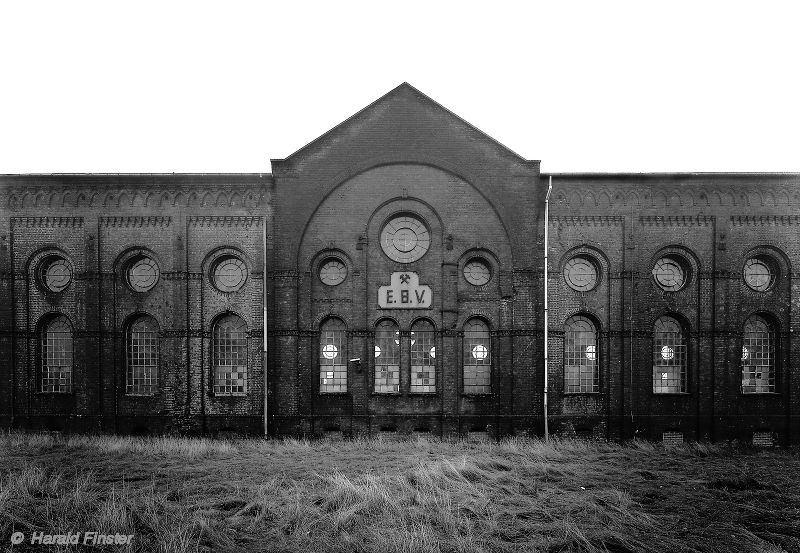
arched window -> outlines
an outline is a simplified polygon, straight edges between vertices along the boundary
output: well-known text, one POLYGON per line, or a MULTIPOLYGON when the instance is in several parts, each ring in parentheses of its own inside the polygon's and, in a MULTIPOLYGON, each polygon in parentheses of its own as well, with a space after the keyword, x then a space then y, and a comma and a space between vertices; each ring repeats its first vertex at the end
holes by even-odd
POLYGON ((247 390, 247 330, 245 322, 238 316, 230 314, 218 319, 214 325, 213 332, 214 394, 219 395, 245 395, 247 390))
POLYGON ((126 393, 133 395, 147 395, 155 393, 158 387, 159 343, 157 322, 151 317, 147 316, 140 316, 128 328, 126 344, 127 369, 126 374, 126 393))
POLYGON ((686 344, 682 325, 675 319, 668 316, 663 316, 654 323, 653 354, 653 393, 685 393, 687 389, 687 365, 686 344))
POLYGON ((339 319, 332 318, 327 320, 321 325, 320 340, 320 392, 347 392, 347 366, 345 346, 346 342, 345 337, 346 328, 344 322, 339 319))
POLYGON ((746 322, 744 326, 742 354, 742 393, 775 393, 775 344, 774 327, 764 318, 754 314, 746 322))
POLYGON ((597 344, 597 333, 594 325, 591 320, 584 316, 576 315, 568 319, 565 323, 564 370, 564 388, 566 393, 594 393, 599 391, 598 349, 597 344))
POLYGON ((399 393, 400 353, 400 334, 397 324, 390 320, 382 320, 377 324, 375 334, 375 366, 374 391, 378 393, 399 393))
POLYGON ((491 393, 491 340, 488 325, 480 319, 469 319, 464 326, 464 336, 463 340, 464 350, 463 381, 464 393, 478 394, 491 393))
POLYGON ((431 322, 424 320, 418 320, 411 326, 411 368, 410 393, 430 393, 436 391, 436 352, 434 328, 431 322))
POLYGON ((72 391, 72 373, 73 357, 72 328, 66 316, 58 316, 48 321, 42 328, 41 337, 41 392, 68 393, 72 391))

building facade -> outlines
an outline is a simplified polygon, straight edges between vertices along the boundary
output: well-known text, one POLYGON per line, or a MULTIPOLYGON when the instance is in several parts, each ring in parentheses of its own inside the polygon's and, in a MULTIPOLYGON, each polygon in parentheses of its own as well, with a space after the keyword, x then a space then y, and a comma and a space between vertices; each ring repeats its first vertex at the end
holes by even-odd
POLYGON ((409 433, 493 435, 542 434, 544 423, 544 208, 550 179, 548 291, 548 422, 552 433, 610 439, 723 440, 781 444, 800 443, 800 380, 796 328, 800 328, 800 174, 541 174, 539 162, 523 159, 405 83, 286 159, 272 159, 272 174, 5 175, 0 184, 0 426, 65 431, 295 435, 409 433))

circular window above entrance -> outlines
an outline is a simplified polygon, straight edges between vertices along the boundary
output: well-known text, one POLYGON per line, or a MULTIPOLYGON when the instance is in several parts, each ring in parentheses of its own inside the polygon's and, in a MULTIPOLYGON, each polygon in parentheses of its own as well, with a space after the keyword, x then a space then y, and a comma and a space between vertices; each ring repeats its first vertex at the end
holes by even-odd
POLYGON ((769 290, 776 280, 776 274, 775 263, 769 258, 765 256, 757 256, 748 259, 744 266, 743 273, 746 284, 752 289, 756 291, 763 292, 769 290))
POLYGON ((215 263, 213 271, 213 282, 215 287, 222 292, 233 292, 239 290, 244 284, 247 278, 247 268, 244 262, 240 259, 234 256, 229 255, 221 258, 215 263))
POLYGON ((322 263, 319 272, 319 277, 321 282, 330 286, 335 286, 344 282, 347 275, 347 267, 342 261, 336 258, 329 258, 322 263))
POLYGON ((572 258, 565 264, 563 273, 565 281, 574 290, 582 292, 592 290, 597 284, 598 277, 596 264, 588 257, 583 255, 579 255, 572 258))
POLYGON ((40 281, 50 292, 61 292, 68 286, 72 278, 72 270, 68 262, 63 257, 57 256, 52 256, 45 259, 40 266, 40 281))
POLYGON ((684 287, 687 281, 688 267, 686 262, 677 256, 666 256, 661 258, 656 262, 652 272, 654 278, 659 287, 666 291, 677 291, 684 287))
POLYGON ((160 273, 158 265, 152 258, 145 256, 138 256, 131 261, 127 270, 127 280, 131 289, 138 292, 144 292, 153 288, 159 280, 160 273))
POLYGON ((384 252, 390 259, 402 263, 409 263, 420 259, 428 250, 430 246, 430 234, 425 224, 418 217, 411 215, 401 215, 392 218, 385 224, 381 233, 381 246, 384 252))
POLYGON ((463 273, 467 282, 475 286, 481 286, 487 284, 491 279, 491 271, 489 265, 482 259, 472 259, 464 266, 463 273))

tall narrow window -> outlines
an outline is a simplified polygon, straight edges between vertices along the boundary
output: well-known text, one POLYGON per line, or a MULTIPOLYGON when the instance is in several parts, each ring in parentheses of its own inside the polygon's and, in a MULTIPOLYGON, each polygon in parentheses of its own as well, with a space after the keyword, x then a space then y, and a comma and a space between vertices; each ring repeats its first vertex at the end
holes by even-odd
POLYGON ((215 323, 213 331, 214 393, 218 395, 245 395, 247 390, 247 331, 245 322, 239 317, 235 315, 225 315, 215 323))
POLYGON ((469 319, 464 326, 464 336, 463 340, 464 348, 464 364, 463 369, 464 393, 478 394, 491 393, 491 341, 489 329, 486 323, 479 319, 469 319))
POLYGON ((687 361, 685 337, 681 324, 674 318, 667 316, 663 316, 656 321, 654 327, 653 368, 653 393, 685 393, 687 389, 687 361))
POLYGON ((775 343, 774 330, 768 321, 761 316, 753 315, 746 322, 744 326, 742 354, 742 393, 775 393, 775 343))
POLYGON ((46 323, 42 330, 41 341, 41 358, 42 362, 41 387, 41 392, 69 393, 72 389, 72 373, 73 355, 72 330, 69 322, 65 316, 57 316, 46 323))
POLYGON ((397 326, 392 320, 381 320, 376 327, 375 338, 375 366, 374 391, 378 393, 399 393, 400 356, 400 334, 397 326))
POLYGON ((411 330, 411 368, 410 393, 431 393, 436 391, 436 352, 434 327, 429 321, 421 320, 413 324, 411 330))
POLYGON ((345 334, 346 328, 344 322, 338 319, 333 318, 325 321, 321 326, 320 339, 320 392, 347 392, 347 370, 345 344, 345 334))
POLYGON ((597 333, 594 325, 591 320, 584 316, 577 315, 568 319, 565 324, 564 373, 564 385, 566 393, 594 393, 599 391, 598 349, 597 344, 597 333))
POLYGON ((153 318, 145 316, 136 319, 128 328, 126 349, 127 355, 126 393, 133 395, 150 395, 157 391, 158 381, 159 345, 157 324, 153 318))

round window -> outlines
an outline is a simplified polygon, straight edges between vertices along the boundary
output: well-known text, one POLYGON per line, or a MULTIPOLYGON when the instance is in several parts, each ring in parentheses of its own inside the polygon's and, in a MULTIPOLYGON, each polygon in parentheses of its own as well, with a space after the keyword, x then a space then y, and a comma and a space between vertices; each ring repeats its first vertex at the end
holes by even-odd
POLYGON ((669 256, 659 259, 654 266, 652 273, 657 284, 665 291, 676 291, 681 289, 686 283, 686 270, 682 262, 676 257, 669 256))
POLYGON ((577 291, 588 291, 594 288, 597 284, 598 277, 595 263, 589 258, 585 256, 575 256, 566 263, 564 269, 564 276, 565 280, 570 287, 577 291))
POLYGON ((64 258, 55 256, 45 259, 40 266, 40 281, 50 292, 61 292, 68 286, 72 278, 72 270, 69 264, 64 258))
POLYGON ((339 353, 338 349, 335 345, 331 344, 326 344, 322 349, 322 354, 325 359, 331 360, 337 357, 339 353))
POLYGON ((157 263, 152 259, 146 256, 139 256, 131 261, 128 267, 127 274, 127 280, 130 287, 135 291, 140 292, 144 292, 153 288, 158 281, 160 273, 157 263))
POLYGON ((483 259, 472 259, 464 266, 463 273, 466 281, 472 285, 479 286, 487 284, 491 279, 491 271, 489 266, 483 259))
POLYGON ((217 261, 214 266, 213 273, 213 278, 214 286, 222 292, 233 292, 241 288, 244 284, 247 278, 247 268, 244 262, 240 259, 234 256, 225 256, 217 261))
POLYGON ((472 355, 475 359, 482 360, 486 359, 488 355, 488 349, 485 345, 477 344, 472 349, 472 355))
POLYGON ((758 256, 748 259, 745 264, 743 272, 745 282, 751 289, 761 292, 768 290, 774 283, 776 279, 776 272, 773 264, 770 259, 763 256, 758 256))
POLYGON ((381 233, 381 246, 384 252, 390 259, 402 263, 409 263, 420 259, 429 249, 431 240, 429 231, 424 223, 417 217, 410 215, 401 215, 393 218, 386 223, 381 233))
POLYGON ((341 260, 334 258, 332 258, 325 261, 321 266, 319 272, 319 277, 322 283, 331 286, 335 286, 341 283, 346 279, 347 273, 347 268, 341 260))

